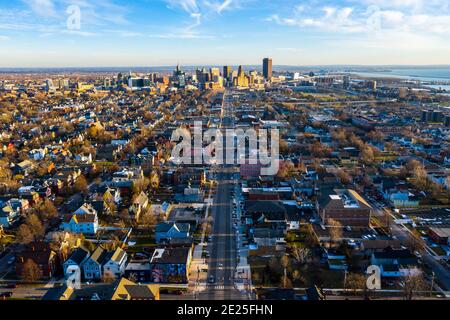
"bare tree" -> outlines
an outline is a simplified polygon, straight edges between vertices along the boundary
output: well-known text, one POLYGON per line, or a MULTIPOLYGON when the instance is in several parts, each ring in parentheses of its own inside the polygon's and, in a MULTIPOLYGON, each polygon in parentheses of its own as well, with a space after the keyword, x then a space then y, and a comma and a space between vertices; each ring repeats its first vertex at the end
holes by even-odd
POLYGON ((74 190, 79 193, 82 193, 87 194, 88 190, 88 185, 87 181, 85 177, 81 175, 82 176, 79 176, 75 182, 74 186, 74 190))
POLYGON ((48 200, 50 199, 46 199, 38 205, 36 209, 36 211, 39 217, 43 219, 50 219, 54 218, 58 216, 58 212, 52 201, 48 200))
POLYGON ((307 247, 301 246, 294 246, 290 249, 292 249, 292 254, 294 258, 295 258, 297 262, 302 264, 305 263, 310 256, 311 254, 311 249, 307 247))
POLYGON ((364 275, 355 273, 350 273, 347 275, 346 286, 346 287, 350 289, 355 294, 360 290, 364 290, 366 287, 366 278, 364 275))
POLYGON ((22 244, 27 244, 31 243, 34 239, 33 233, 32 232, 27 224, 23 224, 21 225, 20 225, 16 234, 16 242, 22 244))
POLYGON ((23 265, 22 275, 21 275, 23 280, 29 282, 34 282, 38 280, 42 277, 42 272, 38 265, 37 265, 33 260, 29 259, 23 265))
POLYGON ((414 271, 410 271, 408 275, 404 278, 404 286, 403 291, 405 300, 413 300, 415 296, 416 297, 420 295, 419 292, 423 292, 428 290, 428 287, 426 282, 421 271, 419 271, 411 267, 407 268, 414 271))
POLYGON ((31 214, 26 218, 26 223, 30 230, 35 240, 40 239, 44 236, 45 232, 45 228, 40 220, 36 214, 31 214))
POLYGON ((332 219, 328 219, 328 227, 330 238, 331 244, 333 245, 338 244, 342 241, 343 235, 343 229, 342 225, 339 221, 332 219))

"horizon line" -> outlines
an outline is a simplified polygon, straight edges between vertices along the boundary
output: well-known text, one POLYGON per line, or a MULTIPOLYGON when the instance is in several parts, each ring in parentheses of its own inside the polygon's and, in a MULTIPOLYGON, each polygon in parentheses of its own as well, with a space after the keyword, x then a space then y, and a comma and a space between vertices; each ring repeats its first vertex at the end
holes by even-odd
MULTIPOLYGON (((450 68, 450 64, 322 64, 301 65, 285 64, 274 64, 273 67, 292 67, 301 68, 324 67, 400 67, 430 67, 435 68, 442 67, 446 67, 450 68)), ((121 69, 134 68, 138 69, 153 68, 169 68, 176 67, 177 64, 169 65, 135 66, 59 66, 35 66, 31 67, 11 66, 0 66, 0 70, 9 70, 13 69, 22 70, 55 69, 115 69, 113 68, 121 69)), ((241 66, 256 67, 261 67, 263 64, 203 64, 205 65, 197 64, 178 64, 182 67, 187 68, 212 67, 232 66, 233 67, 241 66)))

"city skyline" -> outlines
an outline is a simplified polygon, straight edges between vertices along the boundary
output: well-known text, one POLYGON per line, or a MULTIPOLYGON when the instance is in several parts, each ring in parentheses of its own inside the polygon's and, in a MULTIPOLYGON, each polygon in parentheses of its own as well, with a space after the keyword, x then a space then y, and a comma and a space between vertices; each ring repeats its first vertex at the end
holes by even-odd
POLYGON ((0 67, 102 67, 125 66, 129 67, 183 65, 260 65, 262 57, 272 57, 276 65, 308 66, 329 65, 450 65, 450 40, 447 35, 450 30, 450 15, 449 4, 443 0, 410 0, 404 1, 366 0, 359 3, 353 0, 301 1, 286 1, 276 3, 266 0, 218 0, 214 1, 198 0, 141 0, 132 2, 105 0, 92 2, 81 0, 15 0, 0 7, 0 67), (79 8, 80 25, 73 19, 79 8))

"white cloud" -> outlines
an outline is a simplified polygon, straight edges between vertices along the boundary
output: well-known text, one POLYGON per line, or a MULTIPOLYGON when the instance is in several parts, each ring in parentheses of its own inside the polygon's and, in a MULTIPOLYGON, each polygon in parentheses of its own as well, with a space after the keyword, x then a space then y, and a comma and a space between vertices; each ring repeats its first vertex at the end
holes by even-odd
POLYGON ((40 16, 49 17, 56 16, 55 4, 54 4, 53 0, 23 0, 30 8, 34 13, 40 16))
MULTIPOLYGON (((365 0, 369 7, 324 7, 314 10, 300 11, 296 11, 290 16, 281 17, 276 13, 265 20, 270 21, 282 25, 313 29, 324 32, 343 33, 370 33, 376 31, 380 31, 422 33, 433 33, 442 34, 450 32, 450 12, 446 11, 440 11, 430 12, 430 7, 419 11, 413 10, 405 10, 404 7, 409 7, 420 8, 425 2, 421 0, 365 0), (392 9, 382 8, 381 5, 390 7, 392 9)), ((429 0, 432 5, 442 5, 445 1, 437 0, 429 0)))
POLYGON ((170 8, 180 8, 186 12, 190 14, 197 13, 199 12, 199 7, 196 0, 166 0, 170 8))
POLYGON ((6 36, 0 35, 0 41, 6 41, 10 39, 8 36, 6 36))
POLYGON ((278 15, 273 15, 265 21, 271 21, 281 25, 294 26, 305 28, 312 28, 328 32, 346 32, 344 33, 360 32, 364 31, 365 27, 352 17, 353 9, 348 7, 343 8, 329 7, 322 7, 322 15, 315 17, 309 17, 305 16, 295 17, 283 18, 278 15))
POLYGON ((189 25, 185 30, 191 30, 202 25, 203 20, 206 20, 210 17, 214 15, 219 15, 226 11, 229 11, 240 7, 240 3, 244 0, 163 0, 166 2, 169 9, 175 9, 182 10, 187 13, 194 22, 189 25))

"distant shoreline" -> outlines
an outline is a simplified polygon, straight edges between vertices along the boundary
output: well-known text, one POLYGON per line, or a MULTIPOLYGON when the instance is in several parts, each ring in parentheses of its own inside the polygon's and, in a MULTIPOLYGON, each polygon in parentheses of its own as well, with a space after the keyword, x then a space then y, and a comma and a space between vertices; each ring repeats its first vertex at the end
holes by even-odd
MULTIPOLYGON (((315 70, 320 70, 333 72, 362 73, 388 73, 394 70, 409 70, 413 69, 420 70, 431 70, 450 69, 450 65, 378 65, 374 66, 368 65, 313 65, 307 66, 297 65, 274 65, 273 67, 275 71, 284 72, 282 71, 315 70)), ((70 72, 114 72, 143 71, 172 70, 177 66, 175 65, 161 66, 121 66, 115 67, 111 66, 107 67, 0 67, 0 73, 26 73, 31 72, 35 73, 70 72)), ((181 66, 186 70, 193 70, 204 67, 208 68, 213 67, 222 66, 222 64, 215 65, 191 65, 181 66)), ((261 69, 261 65, 243 65, 244 68, 249 69, 261 69)), ((239 65, 232 65, 233 68, 237 68, 239 65)))

